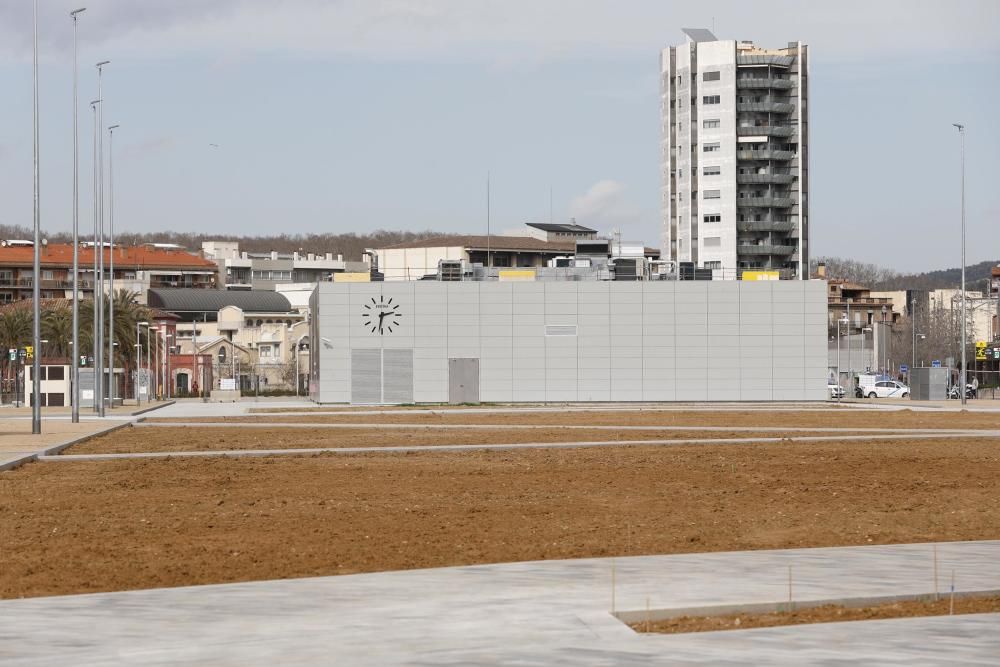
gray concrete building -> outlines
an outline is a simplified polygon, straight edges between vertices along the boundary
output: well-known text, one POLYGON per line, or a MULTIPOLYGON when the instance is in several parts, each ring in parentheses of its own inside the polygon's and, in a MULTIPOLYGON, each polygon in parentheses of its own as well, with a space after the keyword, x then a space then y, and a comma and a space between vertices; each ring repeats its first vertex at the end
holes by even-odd
POLYGON ((744 270, 776 270, 782 278, 808 279, 809 199, 808 46, 796 41, 777 49, 759 47, 748 41, 720 40, 705 29, 686 29, 687 42, 661 51, 661 104, 662 254, 667 258, 714 270, 716 279, 737 279, 744 270))
POLYGON ((449 402, 818 400, 826 399, 826 282, 818 281, 472 282, 401 281, 377 283, 319 283, 312 296, 310 392, 314 402, 355 404, 449 402))

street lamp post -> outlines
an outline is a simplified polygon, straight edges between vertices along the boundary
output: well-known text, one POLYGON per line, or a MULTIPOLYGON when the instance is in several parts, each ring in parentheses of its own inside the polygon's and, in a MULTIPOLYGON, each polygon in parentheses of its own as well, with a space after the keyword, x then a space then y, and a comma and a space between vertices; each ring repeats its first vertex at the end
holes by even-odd
POLYGON ((98 243, 99 239, 98 222, 98 154, 97 146, 98 142, 98 123, 97 106, 101 100, 93 100, 90 104, 93 114, 93 222, 94 226, 93 237, 93 260, 94 264, 91 290, 93 297, 92 322, 93 329, 92 340, 92 352, 93 356, 91 365, 94 375, 93 394, 94 398, 92 407, 94 412, 99 414, 101 398, 100 387, 100 373, 96 365, 99 355, 100 344, 99 339, 100 325, 98 317, 99 313, 98 308, 100 301, 98 294, 98 271, 99 267, 98 258, 98 243))
POLYGON ((149 326, 147 332, 147 367, 149 375, 150 387, 150 393, 149 398, 155 395, 158 399, 159 381, 159 363, 158 358, 159 348, 158 344, 159 334, 159 328, 154 326, 149 326))
POLYGON ((960 392, 961 404, 965 405, 967 401, 966 394, 966 354, 967 335, 966 328, 967 324, 966 305, 966 254, 965 250, 966 236, 965 191, 965 124, 952 123, 959 131, 961 142, 961 315, 962 319, 961 326, 961 371, 960 375, 961 385, 960 392))
POLYGON ((79 377, 79 230, 79 153, 78 130, 78 16, 86 8, 80 8, 70 13, 73 23, 73 47, 74 51, 73 68, 73 263, 72 332, 73 358, 72 374, 71 420, 74 424, 79 422, 79 404, 80 400, 79 377))
MULTIPOLYGON (((149 327, 148 321, 138 321, 136 324, 136 343, 137 347, 136 362, 136 371, 135 394, 137 407, 140 403, 139 382, 139 373, 141 369, 142 350, 141 339, 141 327, 149 327)), ((147 405, 149 402, 148 363, 147 362, 147 374, 145 378, 145 384, 147 391, 147 405)), ((148 333, 147 335, 147 349, 148 347, 148 333)))
POLYGON ((172 397, 172 385, 171 362, 172 351, 170 343, 170 339, 174 338, 174 334, 166 333, 164 334, 165 352, 165 388, 166 396, 168 399, 172 397))
POLYGON ((889 338, 887 318, 887 308, 884 304, 881 309, 882 317, 883 354, 881 355, 884 360, 883 369, 883 373, 887 378, 889 375, 888 349, 889 343, 889 338))
POLYGON ((849 383, 852 393, 854 389, 853 385, 854 383, 852 361, 852 347, 851 322, 850 311, 852 300, 851 298, 846 299, 847 315, 847 325, 846 329, 848 338, 848 367, 849 383))
POLYGON ((115 361, 113 352, 115 344, 114 318, 114 190, 113 153, 113 138, 114 130, 121 126, 117 124, 108 127, 109 137, 109 190, 108 194, 109 212, 109 306, 108 331, 109 341, 108 345, 109 363, 109 409, 114 409, 114 396, 116 383, 114 376, 115 361))
POLYGON ((33 321, 32 336, 34 351, 32 362, 33 391, 32 418, 32 434, 41 434, 40 389, 40 316, 40 186, 39 153, 38 50, 38 1, 34 0, 33 7, 33 174, 33 224, 34 228, 33 261, 33 321))
POLYGON ((96 66, 98 73, 98 99, 101 103, 97 111, 97 218, 96 222, 98 233, 98 290, 95 294, 95 303, 97 324, 97 356, 95 367, 98 383, 99 391, 95 392, 99 405, 98 412, 101 417, 105 417, 105 380, 104 376, 105 364, 103 349, 104 335, 104 306, 103 302, 104 288, 104 222, 103 140, 103 133, 100 129, 103 125, 103 67, 111 62, 106 60, 98 62, 96 66))

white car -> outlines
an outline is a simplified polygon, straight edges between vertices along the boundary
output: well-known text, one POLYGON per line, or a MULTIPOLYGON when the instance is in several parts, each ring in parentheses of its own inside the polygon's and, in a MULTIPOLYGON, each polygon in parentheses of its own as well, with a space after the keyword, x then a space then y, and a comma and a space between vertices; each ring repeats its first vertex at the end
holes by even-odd
POLYGON ((908 398, 910 391, 909 387, 895 381, 889 380, 887 381, 879 381, 865 388, 867 398, 908 398))
POLYGON ((845 397, 845 390, 841 385, 832 383, 828 383, 828 387, 829 397, 832 399, 837 399, 845 397))

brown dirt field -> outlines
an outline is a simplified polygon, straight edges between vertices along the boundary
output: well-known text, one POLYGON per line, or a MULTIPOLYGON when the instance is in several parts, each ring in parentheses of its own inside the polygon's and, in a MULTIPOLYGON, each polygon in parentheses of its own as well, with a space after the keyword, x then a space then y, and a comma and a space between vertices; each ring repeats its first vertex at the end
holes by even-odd
MULTIPOLYGON (((684 617, 649 623, 635 623, 630 626, 638 632, 648 632, 669 634, 757 628, 819 623, 949 615, 951 610, 950 602, 946 595, 937 601, 915 600, 854 608, 837 605, 827 605, 808 609, 758 614, 736 614, 702 617, 684 617)), ((956 598, 954 602, 954 614, 1000 613, 1000 597, 975 597, 971 598, 956 598)))
MULTIPOLYGON (((198 418, 199 422, 337 423, 478 424, 572 425, 585 423, 595 425, 727 426, 746 427, 762 426, 811 427, 892 428, 985 429, 1000 430, 1000 414, 973 412, 953 412, 849 410, 828 409, 805 412, 785 411, 648 411, 525 412, 489 414, 433 413, 422 411, 378 415, 326 414, 292 416, 276 414, 232 417, 198 418)), ((149 418, 147 423, 195 421, 189 419, 149 418)))
POLYGON ((384 453, 298 457, 125 460, 33 463, 0 475, 0 594, 5 598, 541 559, 1000 538, 1000 449, 993 443, 974 439, 880 443, 809 443, 507 451, 384 453))
POLYGON ((120 429, 109 434, 93 438, 64 450, 64 454, 120 453, 274 449, 450 445, 455 444, 492 444, 549 443, 587 441, 617 441, 739 438, 754 437, 772 438, 787 435, 842 435, 846 440, 850 434, 815 432, 787 434, 776 432, 714 431, 626 431, 575 429, 480 429, 466 430, 419 427, 411 429, 347 428, 251 428, 143 427, 120 429))

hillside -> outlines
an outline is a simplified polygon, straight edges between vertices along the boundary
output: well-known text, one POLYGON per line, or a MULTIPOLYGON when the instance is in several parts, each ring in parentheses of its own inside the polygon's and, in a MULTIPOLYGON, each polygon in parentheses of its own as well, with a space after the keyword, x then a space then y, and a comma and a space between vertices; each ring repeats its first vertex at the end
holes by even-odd
MULTIPOLYGON (((914 274, 901 274, 889 277, 871 286, 876 289, 888 290, 899 289, 914 289, 927 290, 945 288, 959 288, 961 281, 961 268, 950 268, 914 274)), ((987 291, 992 267, 1000 265, 1000 259, 993 261, 988 261, 966 266, 966 282, 968 289, 987 291)))

